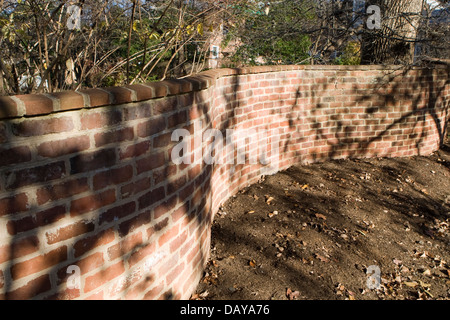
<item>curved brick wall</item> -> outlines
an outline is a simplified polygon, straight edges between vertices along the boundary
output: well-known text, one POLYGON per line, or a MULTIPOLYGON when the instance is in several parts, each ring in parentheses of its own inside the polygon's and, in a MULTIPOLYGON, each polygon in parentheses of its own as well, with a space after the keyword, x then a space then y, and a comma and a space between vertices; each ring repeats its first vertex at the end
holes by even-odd
MULTIPOLYGON (((218 207, 241 188, 257 181, 262 174, 270 174, 296 164, 337 158, 385 156, 396 157, 428 154, 440 147, 448 124, 450 99, 449 68, 401 70, 371 66, 347 67, 327 66, 280 66, 213 70, 182 80, 131 86, 41 95, 28 95, 0 98, 0 299, 152 299, 187 298, 197 285, 209 253, 210 225, 218 207), (198 158, 208 150, 210 140, 201 141, 205 129, 216 129, 225 134, 227 129, 249 130, 249 148, 243 151, 246 161, 207 165, 198 158), (172 148, 179 143, 171 141, 172 131, 183 128, 191 132, 190 141, 193 163, 176 165, 171 159, 172 148), (252 155, 261 155, 260 146, 279 147, 279 153, 267 152, 268 163, 248 161, 252 155), (256 130, 264 131, 268 136, 251 135, 256 130)), ((223 149, 227 159, 237 159, 242 149, 223 149)))

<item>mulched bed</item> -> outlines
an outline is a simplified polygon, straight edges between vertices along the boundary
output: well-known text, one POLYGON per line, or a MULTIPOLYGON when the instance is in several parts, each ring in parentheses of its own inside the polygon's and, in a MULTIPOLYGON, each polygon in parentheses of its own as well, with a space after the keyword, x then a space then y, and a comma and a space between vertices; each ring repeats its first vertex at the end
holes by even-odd
POLYGON ((297 300, 310 299, 323 300, 348 299, 352 300, 365 299, 446 299, 450 299, 450 144, 448 140, 443 148, 429 157, 329 161, 325 163, 294 166, 245 189, 227 201, 217 214, 212 227, 211 257, 193 300, 297 300), (380 274, 371 273, 379 269, 380 274))

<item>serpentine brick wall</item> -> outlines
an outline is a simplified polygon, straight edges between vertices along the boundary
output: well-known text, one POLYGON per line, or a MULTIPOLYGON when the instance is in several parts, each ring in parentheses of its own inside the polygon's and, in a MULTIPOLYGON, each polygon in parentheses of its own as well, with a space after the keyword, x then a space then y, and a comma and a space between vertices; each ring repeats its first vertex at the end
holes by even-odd
MULTIPOLYGON (((0 98, 0 299, 187 299, 197 285, 209 253, 211 223, 219 206, 240 189, 258 180, 261 175, 283 170, 294 164, 353 157, 398 157, 429 154, 438 149, 443 142, 449 118, 450 90, 448 68, 401 70, 376 66, 278 66, 212 70, 185 79, 131 86, 37 95, 24 95, 0 98), (238 161, 210 164, 200 160, 213 141, 202 137, 206 129, 217 129, 225 135, 228 129, 265 132, 264 140, 258 135, 249 136, 248 148, 244 150, 245 164, 238 161), (191 148, 193 161, 176 164, 171 157, 172 151, 181 141, 171 141, 174 129, 183 129, 191 135, 185 138, 191 148), (266 161, 247 161, 253 155, 261 156, 261 146, 267 147, 266 161)), ((225 150, 228 161, 238 158, 238 148, 225 150)))

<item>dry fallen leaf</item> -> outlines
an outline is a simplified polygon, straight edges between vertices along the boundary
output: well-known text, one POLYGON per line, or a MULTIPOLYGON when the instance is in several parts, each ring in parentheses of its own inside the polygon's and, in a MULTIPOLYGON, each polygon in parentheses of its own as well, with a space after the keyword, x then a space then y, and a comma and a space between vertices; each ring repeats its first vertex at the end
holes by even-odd
POLYGON ((271 218, 277 215, 278 215, 278 211, 273 211, 273 212, 268 214, 269 217, 271 218))
POLYGON ((266 203, 270 205, 271 203, 274 199, 273 197, 267 195, 265 196, 266 198, 266 203))
POLYGON ((292 291, 289 287, 286 291, 286 295, 289 300, 294 300, 298 298, 300 294, 299 291, 292 291))
POLYGON ((402 263, 402 261, 397 259, 393 259, 393 263, 397 265, 401 265, 402 263))
POLYGON ((431 271, 432 270, 428 269, 426 270, 422 273, 422 274, 426 276, 431 276, 431 271))
POLYGON ((411 281, 413 282, 404 282, 405 285, 409 287, 413 287, 413 288, 417 286, 418 285, 420 285, 415 281, 411 281))
POLYGON ((321 255, 317 254, 314 256, 321 261, 326 263, 329 262, 329 259, 321 255))
POLYGON ((314 215, 318 218, 325 220, 327 219, 326 216, 322 215, 324 214, 319 214, 317 213, 314 215))

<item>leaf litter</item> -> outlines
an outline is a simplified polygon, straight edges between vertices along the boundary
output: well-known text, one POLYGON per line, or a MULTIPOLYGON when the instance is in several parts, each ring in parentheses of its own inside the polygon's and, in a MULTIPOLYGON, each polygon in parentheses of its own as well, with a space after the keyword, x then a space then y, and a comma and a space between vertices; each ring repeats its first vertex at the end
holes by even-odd
POLYGON ((450 208, 450 144, 428 157, 389 159, 340 160, 304 166, 298 165, 272 176, 266 176, 257 184, 244 189, 225 203, 212 224, 211 254, 204 275, 191 299, 213 300, 217 299, 262 300, 336 299, 341 300, 421 300, 450 299, 450 239, 449 230, 450 208), (380 268, 377 288, 368 288, 369 266, 380 268))

